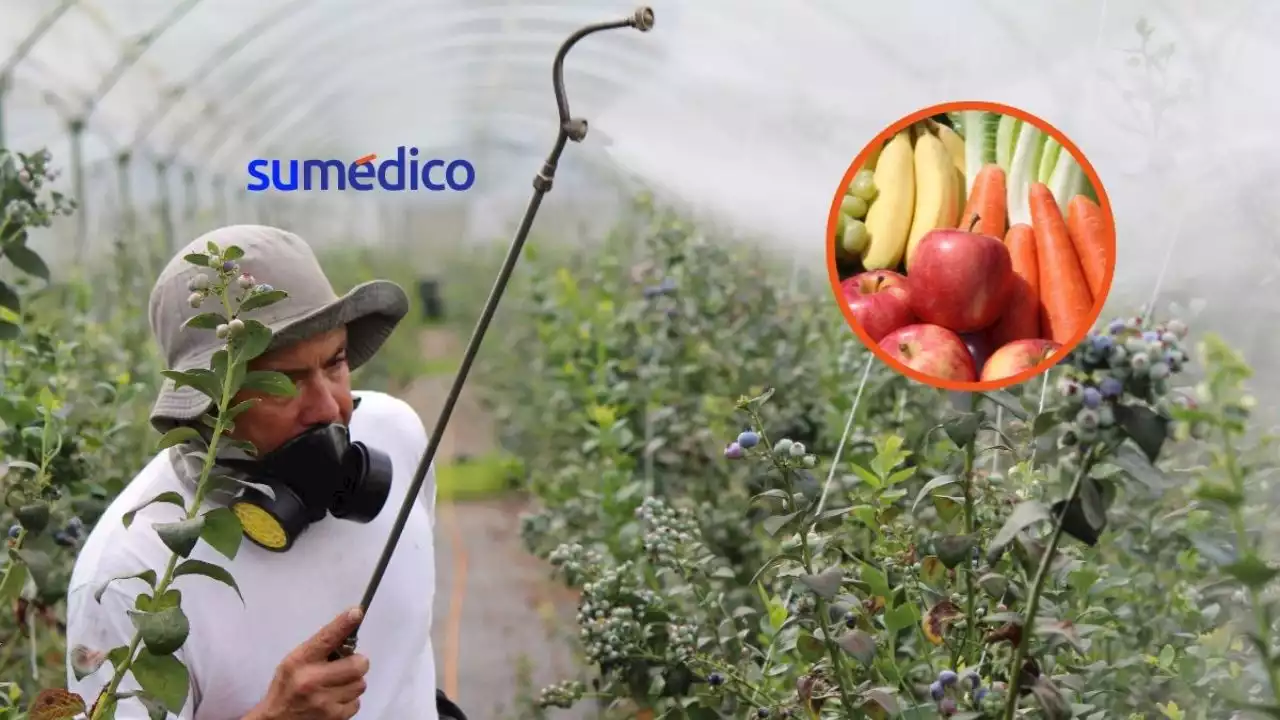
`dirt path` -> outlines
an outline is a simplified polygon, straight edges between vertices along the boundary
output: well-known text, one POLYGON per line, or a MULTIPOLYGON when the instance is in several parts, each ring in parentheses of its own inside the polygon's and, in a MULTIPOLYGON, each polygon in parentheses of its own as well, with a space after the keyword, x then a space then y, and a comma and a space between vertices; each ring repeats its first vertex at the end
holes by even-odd
MULTIPOLYGON (((434 606, 433 641, 436 654, 438 684, 475 720, 527 720, 532 714, 518 701, 522 696, 532 699, 543 686, 575 677, 575 660, 564 633, 573 632, 577 598, 549 576, 549 566, 525 552, 519 534, 519 516, 525 504, 517 497, 455 503, 441 502, 437 510, 436 548, 438 581, 434 606)), ((462 391, 437 455, 437 467, 460 457, 483 455, 496 449, 493 424, 473 392, 462 391)), ((453 375, 423 378, 404 391, 403 398, 417 409, 428 428, 436 421, 453 375)), ((422 350, 427 359, 460 357, 463 343, 449 331, 434 329, 422 333, 422 350)), ((585 704, 579 710, 550 712, 556 720, 585 720, 596 716, 585 704)))

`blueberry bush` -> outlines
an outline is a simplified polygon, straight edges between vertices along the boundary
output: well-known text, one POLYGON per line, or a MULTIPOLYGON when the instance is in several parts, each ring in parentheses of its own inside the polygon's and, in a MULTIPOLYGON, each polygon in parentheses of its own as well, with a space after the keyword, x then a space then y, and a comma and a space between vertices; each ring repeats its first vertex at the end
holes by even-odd
POLYGON ((775 260, 751 255, 643 199, 599 253, 526 257, 522 281, 499 315, 502 344, 486 352, 480 374, 506 430, 505 443, 526 460, 534 509, 525 519, 525 540, 580 597, 577 631, 587 674, 544 689, 531 715, 589 700, 626 717, 715 718, 1171 718, 1278 717, 1271 553, 1263 535, 1272 447, 1248 427, 1247 365, 1212 334, 1195 344, 1181 319, 1123 318, 1104 324, 1053 373, 1001 392, 955 397, 902 382, 852 342, 839 314, 813 291, 792 291, 775 260))

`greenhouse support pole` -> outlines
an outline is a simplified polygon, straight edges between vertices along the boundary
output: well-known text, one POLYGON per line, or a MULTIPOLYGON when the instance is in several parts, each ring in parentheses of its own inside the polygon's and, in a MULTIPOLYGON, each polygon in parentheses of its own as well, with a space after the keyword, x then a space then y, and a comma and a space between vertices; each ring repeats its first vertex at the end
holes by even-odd
POLYGON ((116 155, 117 179, 119 192, 121 220, 121 235, 126 238, 133 237, 135 229, 135 221, 131 184, 131 161, 132 155, 129 150, 122 150, 116 155))
POLYGON ((72 194, 77 205, 75 214, 76 218, 76 235, 75 240, 77 257, 83 258, 86 248, 88 229, 86 209, 88 205, 86 197, 83 158, 83 133, 85 125, 83 119, 77 118, 69 121, 69 128, 71 151, 71 164, 73 189, 72 194))
POLYGON ((195 232, 194 228, 197 219, 198 193, 196 183, 197 178, 194 169, 188 166, 184 168, 183 173, 184 198, 183 227, 183 233, 191 234, 195 232))
POLYGON ((212 177, 211 184, 213 199, 213 207, 215 220, 220 225, 225 225, 227 222, 227 205, 225 176, 219 174, 212 177))
POLYGON ((5 148, 5 106, 6 96, 11 84, 10 74, 8 72, 0 73, 0 148, 5 148))
MULTIPOLYGON (((437 419, 431 426, 431 436, 416 469, 414 478, 406 493, 393 527, 361 600, 360 608, 367 613, 411 513, 418 506, 420 494, 427 475, 431 469, 452 413, 485 334, 520 255, 544 195, 551 190, 559 159, 568 141, 581 142, 589 131, 587 119, 571 116, 564 86, 563 69, 566 54, 582 38, 599 31, 630 27, 646 33, 654 26, 654 13, 650 8, 641 7, 625 20, 593 24, 582 28, 570 35, 557 51, 552 64, 552 83, 559 112, 559 129, 552 149, 532 183, 534 192, 466 346, 460 365, 437 419)), ((337 660, 355 653, 359 628, 358 624, 340 647, 330 654, 329 660, 337 660)))
POLYGON ((174 233, 168 172, 171 163, 171 159, 160 159, 155 162, 156 181, 158 190, 159 236, 159 247, 162 251, 162 256, 166 256, 172 251, 175 233, 174 233))

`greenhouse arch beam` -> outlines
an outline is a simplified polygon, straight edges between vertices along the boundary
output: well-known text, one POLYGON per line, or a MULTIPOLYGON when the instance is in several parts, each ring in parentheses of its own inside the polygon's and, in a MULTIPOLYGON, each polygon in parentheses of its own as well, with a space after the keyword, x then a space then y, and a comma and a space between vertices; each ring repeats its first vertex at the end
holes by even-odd
MULTIPOLYGON (((289 54, 272 55, 270 66, 265 70, 255 72, 244 82, 235 81, 211 90, 210 95, 220 98, 220 105, 229 108, 250 108, 260 104, 264 96, 273 95, 281 85, 291 87, 308 84, 299 80, 297 70, 305 67, 313 77, 322 77, 343 66, 368 70, 359 62, 353 62, 349 56, 322 53, 325 47, 359 32, 364 25, 370 24, 365 16, 359 16, 355 25, 342 25, 337 33, 308 35, 310 42, 291 45, 289 54), (294 55, 298 57, 292 62, 277 62, 294 55), (329 58, 327 62, 316 62, 316 56, 329 58)), ((451 30, 482 19, 492 19, 496 24, 505 17, 498 8, 473 9, 446 14, 415 15, 398 21, 393 32, 380 34, 376 50, 408 47, 416 49, 425 45, 419 41, 425 31, 452 38, 450 42, 429 45, 441 52, 463 50, 483 54, 486 46, 519 44, 511 42, 512 34, 509 30, 461 35, 451 30), (411 19, 428 19, 426 24, 414 23, 411 19)), ((596 66, 602 63, 629 65, 634 63, 637 73, 644 68, 634 52, 620 52, 615 43, 599 43, 586 52, 588 62, 579 61, 576 65, 596 66), (590 62, 592 55, 601 55, 596 62, 590 62)), ((547 53, 546 63, 550 65, 555 43, 543 42, 541 38, 550 38, 554 35, 537 33, 537 38, 522 41, 532 43, 539 51, 547 53)), ((577 16, 560 8, 568 26, 577 16)), ((545 18, 531 16, 527 20, 545 22, 545 18)))

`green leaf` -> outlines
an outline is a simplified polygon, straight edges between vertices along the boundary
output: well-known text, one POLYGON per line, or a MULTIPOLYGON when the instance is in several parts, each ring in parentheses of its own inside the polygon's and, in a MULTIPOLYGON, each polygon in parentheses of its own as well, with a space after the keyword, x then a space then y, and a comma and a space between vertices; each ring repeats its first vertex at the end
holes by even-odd
POLYGON ((3 253, 17 268, 25 273, 46 281, 50 280, 50 271, 42 258, 23 243, 19 242, 4 247, 3 253))
POLYGON ((190 680, 188 669, 173 655, 156 655, 143 648, 131 664, 130 669, 137 683, 146 694, 160 701, 171 714, 179 715, 187 700, 190 680))
POLYGON ((4 320, 0 320, 0 340, 12 340, 17 338, 21 334, 21 330, 20 326, 4 320))
POLYGON ((862 581, 868 584, 870 591, 873 596, 880 596, 888 599, 891 593, 887 578, 884 573, 878 569, 867 566, 862 566, 860 576, 862 581))
POLYGON ((223 314, 215 312, 208 312, 194 315, 184 323, 183 327, 189 329, 202 329, 215 330, 219 325, 228 323, 228 321, 223 314))
POLYGON ((119 580, 140 579, 147 583, 153 590, 157 579, 155 570, 148 569, 133 574, 114 577, 108 580, 104 583, 95 591, 94 596, 95 601, 100 603, 102 596, 111 583, 119 580))
POLYGON ((770 568, 785 560, 789 560, 798 564, 803 564, 803 558, 797 554, 789 553, 781 553, 768 559, 753 576, 750 583, 754 585, 770 568))
POLYGON ((838 591, 843 580, 843 571, 838 567, 833 567, 823 572, 815 575, 808 575, 800 576, 798 580, 817 594, 825 599, 832 599, 838 591))
POLYGON ((148 506, 155 503, 169 503, 185 509, 185 498, 175 491, 166 491, 148 500, 128 511, 122 516, 122 522, 126 528, 130 527, 137 513, 148 506))
POLYGON ((211 370, 206 368, 199 368, 187 371, 168 370, 160 371, 163 376, 173 381, 177 387, 190 386, 201 392, 216 402, 221 399, 222 389, 218 382, 216 374, 211 370))
POLYGON ((47 553, 41 550, 24 548, 11 552, 11 558, 16 555, 27 568, 30 579, 38 589, 44 590, 50 587, 54 569, 52 560, 47 553))
POLYGON ((188 559, 178 565, 174 572, 174 578, 186 575, 201 575, 222 582, 235 590, 243 603, 243 598, 234 579, 227 570, 219 566, 206 562, 194 559, 188 559))
POLYGON ((7 565, 3 579, 0 583, 0 602, 6 603, 19 597, 29 576, 29 572, 26 566, 20 562, 11 562, 7 565))
POLYGON ((802 513, 796 512, 791 514, 770 516, 763 521, 762 526, 766 533, 772 536, 776 536, 781 529, 789 523, 795 520, 802 513))
POLYGON ((998 600, 1002 600, 1009 587, 1008 579, 1005 576, 998 573, 988 573, 978 579, 978 583, 982 590, 992 598, 998 600))
POLYGON ((884 616, 885 625, 890 632, 897 632, 914 625, 917 620, 917 613, 914 605, 910 603, 904 603, 886 612, 884 616))
POLYGON ((169 431, 160 438, 155 449, 158 452, 181 443, 194 440, 202 440, 200 434, 195 428, 188 426, 180 426, 169 431))
POLYGON ((1222 567, 1223 571, 1229 574, 1251 589, 1260 589, 1276 577, 1280 571, 1270 566, 1255 554, 1250 553, 1235 562, 1222 567))
POLYGON ((273 336, 269 328, 259 321, 252 319, 245 319, 245 329, 235 340, 235 345, 237 349, 236 362, 247 362, 263 354, 269 347, 273 336))
POLYGON ((807 631, 803 631, 796 637, 796 648, 802 659, 810 663, 814 662, 823 657, 825 650, 823 643, 807 631))
POLYGON ((1117 423, 1144 453, 1149 461, 1154 463, 1158 457, 1168 435, 1169 423, 1168 419, 1143 406, 1117 405, 1114 409, 1114 415, 1117 423))
POLYGON ((912 506, 912 513, 914 514, 918 506, 923 499, 937 489, 957 483, 957 477, 953 475, 941 475, 930 480, 920 490, 912 506))
POLYGON ((16 312, 21 312, 21 300, 17 292, 10 286, 2 281, 0 281, 0 307, 4 307, 16 312))
POLYGON ((282 373, 273 371, 252 371, 247 373, 241 385, 241 389, 257 391, 279 396, 292 397, 296 395, 296 388, 288 376, 282 373))
POLYGON ((1163 491, 1170 487, 1171 481, 1164 473, 1153 465, 1151 460, 1143 453, 1126 444, 1119 446, 1106 461, 1119 468, 1132 478, 1154 491, 1163 491))
POLYGON ((997 404, 1018 419, 1024 421, 1028 419, 1029 415, 1018 398, 1006 391, 1002 390, 980 393, 989 400, 997 404))
POLYGON ((1057 412, 1047 411, 1036 416, 1032 426, 1032 432, 1033 436, 1038 437, 1043 436, 1055 427, 1059 425, 1062 419, 1057 412))
POLYGON ((973 550, 977 545, 979 538, 975 535, 949 535, 936 540, 936 551, 940 560, 948 568, 954 568, 971 559, 973 550))
POLYGON ((864 666, 869 666, 875 658, 876 652, 876 644, 874 638, 866 632, 855 629, 840 636, 835 642, 840 648, 854 657, 864 666))
POLYGON ((190 631, 189 621, 180 607, 172 607, 154 612, 129 611, 130 616, 148 650, 155 655, 170 655, 177 650, 185 643, 190 631))
POLYGON ((203 267, 211 267, 211 260, 209 255, 198 253, 192 253, 184 256, 184 260, 192 264, 203 267))
POLYGON ((273 290, 255 293, 246 298, 239 308, 240 313, 246 312, 265 307, 280 301, 288 297, 288 295, 284 290, 273 290))
POLYGON ((1050 518, 1048 510, 1045 506, 1037 501, 1031 500, 1020 503, 1013 511, 993 540, 990 545, 992 551, 1002 550, 1022 531, 1034 523, 1044 521, 1050 518))
POLYGON ((227 422, 233 422, 236 417, 254 406, 257 402, 257 398, 249 398, 228 409, 225 416, 227 422))
POLYGON ((875 508, 869 505, 859 505, 850 509, 850 515, 869 527, 874 528, 878 528, 877 515, 875 508))
POLYGON ((921 562, 920 580, 932 588, 940 588, 946 577, 946 568, 938 557, 931 555, 925 557, 921 562))
POLYGON ((965 447, 972 443, 976 437, 979 428, 985 418, 985 414, 981 410, 960 414, 947 420, 943 425, 944 430, 953 443, 959 447, 965 447))
POLYGON ((244 537, 242 527, 238 518, 229 508, 220 507, 203 514, 203 526, 200 537, 218 552, 229 559, 234 560, 244 537))
POLYGON ((1202 480, 1195 489, 1194 496, 1201 500, 1220 503, 1230 509, 1238 508, 1243 504, 1245 499, 1243 495, 1233 487, 1225 483, 1216 482, 1209 480, 1202 480))
POLYGON ((224 260, 238 260, 244 256, 244 252, 242 248, 236 245, 230 245, 222 251, 222 256, 224 260))
POLYGON ((152 526, 168 548, 180 556, 185 558, 189 556, 200 538, 204 528, 204 516, 198 516, 194 518, 164 523, 156 523, 152 526))

